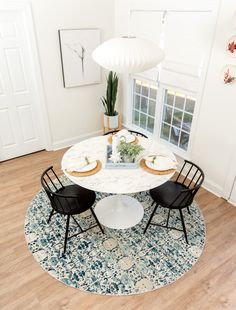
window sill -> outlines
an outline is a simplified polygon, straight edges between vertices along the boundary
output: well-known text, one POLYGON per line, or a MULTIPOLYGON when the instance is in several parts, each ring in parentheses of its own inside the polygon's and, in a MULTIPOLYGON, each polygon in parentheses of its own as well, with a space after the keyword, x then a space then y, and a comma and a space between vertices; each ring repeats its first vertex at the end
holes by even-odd
POLYGON ((153 140, 153 134, 146 130, 140 127, 133 124, 131 124, 127 125, 123 124, 123 128, 124 126, 128 131, 129 129, 132 130, 145 134, 147 136, 149 137, 147 138, 152 138, 153 140))
POLYGON ((189 152, 181 149, 170 143, 161 138, 157 139, 153 138, 156 140, 165 145, 166 145, 167 148, 171 150, 174 154, 182 158, 183 159, 187 159, 187 160, 191 159, 189 157, 189 152))

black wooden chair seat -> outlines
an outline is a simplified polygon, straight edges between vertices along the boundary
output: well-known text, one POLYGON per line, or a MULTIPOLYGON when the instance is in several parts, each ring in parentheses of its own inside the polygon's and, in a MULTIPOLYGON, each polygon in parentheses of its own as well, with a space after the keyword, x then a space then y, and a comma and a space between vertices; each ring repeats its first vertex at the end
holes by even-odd
POLYGON ((168 181, 162 185, 150 190, 150 194, 153 200, 153 204, 156 204, 146 226, 144 232, 145 233, 150 225, 154 225, 166 228, 178 230, 183 231, 185 238, 187 244, 188 240, 182 209, 186 208, 190 214, 189 206, 192 204, 194 196, 195 196, 202 184, 204 180, 204 174, 201 168, 195 164, 187 160, 185 160, 180 172, 179 172, 175 181, 168 181), (151 221, 154 216, 158 206, 163 207, 168 209, 167 221, 165 225, 159 224, 151 221), (179 229, 175 227, 170 227, 169 224, 170 211, 175 209, 179 210, 180 218, 182 225, 183 229, 179 229), (183 172, 185 173, 185 177, 180 174, 183 172))
POLYGON ((78 185, 70 185, 64 186, 60 180, 51 166, 44 171, 41 177, 41 183, 51 203, 52 209, 48 220, 48 224, 50 222, 51 218, 55 213, 59 213, 67 217, 66 224, 66 228, 64 244, 64 253, 66 252, 67 240, 96 226, 98 226, 103 234, 104 232, 94 212, 92 207, 95 201, 96 196, 95 192, 84 188, 78 185), (83 230, 74 215, 87 211, 90 210, 96 222, 96 224, 89 227, 83 230), (69 236, 69 228, 70 218, 72 218, 79 228, 79 232, 73 235, 69 236), (56 181, 52 180, 56 178, 56 181))
POLYGON ((64 197, 68 197, 65 199, 58 199, 59 196, 53 196, 53 200, 56 207, 58 213, 72 215, 79 214, 86 211, 87 210, 94 204, 96 197, 95 192, 84 188, 80 186, 76 185, 71 185, 61 188, 56 191, 56 194, 62 195, 64 197))
POLYGON ((177 208, 181 208, 182 196, 179 194, 188 187, 183 184, 177 182, 167 181, 167 182, 158 187, 155 188, 150 190, 150 194, 153 200, 157 203, 163 206, 166 206, 173 209, 177 208), (172 204, 173 200, 173 197, 177 197, 176 201, 172 204))

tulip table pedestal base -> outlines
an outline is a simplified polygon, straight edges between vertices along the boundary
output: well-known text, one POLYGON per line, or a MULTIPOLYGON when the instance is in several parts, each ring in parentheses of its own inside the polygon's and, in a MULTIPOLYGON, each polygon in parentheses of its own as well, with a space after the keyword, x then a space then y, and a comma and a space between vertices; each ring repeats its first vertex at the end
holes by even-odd
POLYGON ((127 195, 123 195, 117 194, 119 195, 112 195, 107 197, 100 200, 95 207, 95 212, 98 219, 101 224, 109 228, 118 229, 126 229, 134 226, 139 223, 142 219, 144 214, 144 210, 142 204, 137 200, 127 195))

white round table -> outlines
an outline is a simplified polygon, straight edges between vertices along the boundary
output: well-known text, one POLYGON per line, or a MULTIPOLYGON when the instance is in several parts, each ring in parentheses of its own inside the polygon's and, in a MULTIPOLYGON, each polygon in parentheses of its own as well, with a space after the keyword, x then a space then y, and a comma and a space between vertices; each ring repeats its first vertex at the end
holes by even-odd
MULTIPOLYGON (((105 168, 106 153, 106 149, 108 142, 108 136, 99 136, 85 140, 71 147, 64 155, 62 159, 62 169, 65 175, 74 183, 91 190, 106 193, 115 194, 100 200, 95 207, 95 212, 101 224, 107 227, 115 229, 124 229, 129 228, 137 224, 142 220, 144 212, 142 205, 134 198, 124 194, 136 193, 149 190, 164 183, 172 177, 173 173, 166 175, 155 175, 145 171, 140 167, 133 169, 115 169, 105 168), (72 176, 66 172, 67 165, 71 158, 79 157, 77 156, 91 156, 101 161, 102 163, 102 169, 96 174, 89 176, 76 177, 72 176)), ((175 160, 175 155, 163 145, 146 138, 138 137, 140 143, 145 149, 145 155, 148 155, 161 153, 175 160)))

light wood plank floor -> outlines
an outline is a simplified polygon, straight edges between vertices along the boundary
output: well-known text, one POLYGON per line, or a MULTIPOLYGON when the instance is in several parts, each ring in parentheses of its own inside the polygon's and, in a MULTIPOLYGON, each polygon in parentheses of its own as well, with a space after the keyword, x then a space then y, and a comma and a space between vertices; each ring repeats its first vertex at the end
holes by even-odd
POLYGON ((210 309, 236 309, 236 209, 224 200, 215 196, 202 188, 199 192, 196 199, 205 217, 207 232, 206 246, 202 255, 192 270, 175 283, 152 292, 137 296, 119 297, 102 296, 90 294, 65 286, 42 270, 27 248, 24 236, 24 222, 25 214, 29 204, 36 192, 40 190, 40 176, 43 170, 50 165, 54 166, 56 171, 61 173, 60 166, 61 158, 65 150, 53 152, 44 151, 5 162, 0 164, 0 222, 1 226, 0 235, 0 309, 5 310, 18 309, 23 310, 36 309, 90 309, 94 310, 101 309, 112 310, 151 309, 155 310, 170 309, 199 309, 203 310, 210 309))

